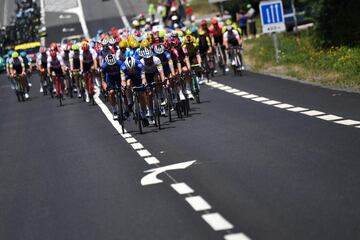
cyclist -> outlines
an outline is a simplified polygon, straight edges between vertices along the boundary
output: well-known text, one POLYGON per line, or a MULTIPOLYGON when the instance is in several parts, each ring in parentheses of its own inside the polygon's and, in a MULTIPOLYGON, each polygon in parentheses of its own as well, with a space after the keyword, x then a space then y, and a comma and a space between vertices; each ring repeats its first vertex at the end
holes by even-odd
POLYGON ((39 71, 40 77, 40 91, 42 94, 43 90, 44 84, 46 80, 47 76, 46 70, 47 68, 47 60, 48 56, 46 50, 46 48, 42 47, 40 47, 39 52, 37 56, 36 66, 38 71, 39 71))
MULTIPOLYGON (((131 111, 133 103, 132 90, 131 92, 132 87, 140 87, 147 84, 143 64, 138 60, 133 57, 128 57, 122 65, 121 68, 121 75, 122 85, 125 89, 126 86, 126 95, 128 100, 129 106, 129 110, 131 111)), ((139 101, 141 109, 140 113, 142 122, 145 127, 150 124, 146 118, 146 97, 145 92, 141 91, 139 94, 139 101)))
POLYGON ((10 66, 9 62, 12 57, 12 55, 13 51, 11 50, 10 50, 7 55, 8 55, 6 59, 6 70, 7 76, 11 84, 11 88, 14 89, 15 89, 15 83, 13 78, 11 77, 10 66))
MULTIPOLYGON (((70 42, 68 42, 64 48, 62 50, 61 55, 62 57, 67 70, 66 74, 66 78, 69 78, 69 82, 71 81, 70 72, 69 73, 70 67, 70 53, 73 44, 70 42)), ((64 82, 65 86, 65 89, 68 90, 69 86, 66 85, 68 85, 67 81, 64 82)))
MULTIPOLYGON (((152 84, 154 81, 157 82, 164 82, 165 80, 163 69, 161 62, 159 58, 153 55, 153 51, 152 50, 148 48, 144 48, 142 51, 141 56, 144 57, 140 60, 144 67, 144 69, 146 80, 148 84, 152 84)), ((153 116, 153 105, 152 103, 153 97, 151 92, 148 92, 147 98, 149 110, 146 116, 150 118, 150 124, 155 124, 155 122, 153 116)), ((162 100, 162 103, 164 100, 164 95, 162 90, 162 86, 157 86, 157 89, 162 100)), ((161 114, 165 116, 165 112, 164 108, 161 108, 161 114)))
POLYGON ((25 82, 27 83, 28 93, 30 90, 30 88, 32 85, 30 81, 30 76, 32 68, 32 64, 28 57, 27 58, 27 53, 25 51, 21 51, 20 54, 20 55, 23 60, 25 67, 25 82))
POLYGON ((118 50, 116 52, 116 59, 121 61, 124 62, 126 58, 126 50, 128 46, 127 41, 125 40, 123 40, 119 42, 118 46, 118 50))
MULTIPOLYGON (((79 57, 80 61, 80 65, 81 73, 85 75, 86 74, 90 74, 91 79, 89 80, 93 81, 93 76, 92 72, 96 69, 98 69, 97 60, 97 55, 96 51, 92 48, 91 49, 89 45, 87 42, 83 42, 82 46, 82 50, 79 57)), ((90 102, 89 93, 87 89, 87 84, 85 80, 84 84, 85 86, 85 90, 86 102, 90 102)))
POLYGON ((80 84, 80 49, 79 44, 73 44, 72 46, 72 50, 69 54, 69 58, 70 68, 72 79, 77 87, 78 98, 80 98, 82 97, 81 93, 80 84))
MULTIPOLYGON (((186 35, 184 39, 183 47, 184 46, 185 47, 188 54, 190 64, 191 65, 189 66, 199 64, 200 66, 202 62, 201 59, 200 53, 199 51, 199 47, 196 45, 194 37, 191 35, 186 35)), ((194 99, 194 98, 191 92, 190 87, 191 77, 190 72, 189 73, 188 71, 187 77, 188 81, 186 83, 186 91, 190 99, 194 99)), ((191 67, 189 67, 189 69, 191 72, 191 67)))
MULTIPOLYGON (((54 50, 50 50, 49 56, 47 61, 47 65, 48 75, 51 76, 55 76, 59 79, 58 80, 63 82, 64 74, 65 70, 66 72, 66 67, 60 54, 56 54, 58 53, 54 50)), ((58 92, 55 93, 58 94, 58 92)))
POLYGON ((118 111, 116 108, 115 94, 114 89, 122 87, 121 86, 121 78, 120 71, 122 63, 121 61, 117 60, 113 54, 110 54, 105 57, 105 59, 104 63, 101 67, 102 72, 105 74, 107 89, 109 92, 109 96, 110 104, 112 108, 113 116, 115 121, 118 117, 118 111))
MULTIPOLYGON (((212 46, 210 38, 206 32, 205 30, 201 29, 198 30, 199 37, 197 38, 197 42, 196 44, 198 48, 200 56, 201 56, 201 62, 204 62, 204 66, 206 70, 207 71, 211 71, 209 62, 212 51, 212 46)), ((200 79, 199 84, 202 84, 203 82, 203 78, 201 75, 200 79)))
MULTIPOLYGON (((26 73, 26 70, 24 62, 21 56, 19 56, 18 52, 14 51, 12 54, 11 58, 9 61, 9 68, 10 76, 14 79, 15 83, 17 80, 17 76, 21 75, 21 76, 25 77, 26 73)), ((25 95, 25 99, 29 99, 28 88, 24 86, 25 95)))
MULTIPOLYGON (((228 25, 226 28, 226 30, 223 35, 223 42, 226 49, 228 52, 230 47, 241 47, 242 43, 242 41, 238 31, 234 30, 232 25, 228 25)), ((240 56, 240 61, 243 62, 241 53, 240 56)), ((230 53, 229 54, 229 58, 232 59, 232 57, 230 53)), ((244 66, 242 65, 241 67, 243 71, 244 70, 244 66)), ((233 62, 232 64, 234 64, 233 62)))

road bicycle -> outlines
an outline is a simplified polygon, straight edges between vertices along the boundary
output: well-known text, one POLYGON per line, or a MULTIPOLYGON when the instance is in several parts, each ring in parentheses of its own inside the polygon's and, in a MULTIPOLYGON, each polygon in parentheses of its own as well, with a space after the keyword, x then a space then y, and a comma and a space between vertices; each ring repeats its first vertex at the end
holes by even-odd
POLYGON ((52 77, 55 83, 56 96, 59 100, 60 106, 63 106, 63 99, 64 82, 64 77, 54 73, 53 71, 52 76, 52 77))
POLYGON ((17 97, 19 103, 20 101, 24 102, 25 100, 26 83, 23 75, 21 74, 16 74, 15 78, 14 76, 15 84, 15 93, 17 97))
POLYGON ((94 81, 93 77, 92 72, 88 71, 83 73, 84 82, 86 83, 86 89, 88 92, 90 100, 92 103, 92 105, 95 105, 94 94, 95 94, 94 81))
POLYGON ((217 63, 223 74, 224 76, 226 71, 225 57, 224 53, 222 49, 222 48, 218 42, 215 48, 215 60, 217 63))
POLYGON ((193 65, 191 65, 191 90, 197 103, 200 103, 200 93, 199 76, 203 71, 201 65, 197 64, 193 65))
POLYGON ((242 56, 242 48, 239 46, 233 46, 228 48, 229 60, 232 66, 234 75, 238 75, 240 76, 242 75, 243 67, 242 60, 241 54, 242 56))
POLYGON ((121 125, 123 135, 125 132, 124 123, 125 121, 124 116, 123 99, 123 90, 121 86, 115 88, 115 96, 116 102, 118 106, 118 117, 117 119, 120 125, 121 125))

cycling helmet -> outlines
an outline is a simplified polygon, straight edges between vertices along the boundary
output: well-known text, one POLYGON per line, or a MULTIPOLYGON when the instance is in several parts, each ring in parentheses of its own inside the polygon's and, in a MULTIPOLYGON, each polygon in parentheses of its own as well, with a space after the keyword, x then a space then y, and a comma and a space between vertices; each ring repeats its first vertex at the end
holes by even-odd
POLYGON ((110 38, 108 42, 109 42, 110 45, 114 45, 116 42, 117 41, 113 38, 110 38))
POLYGON ((207 21, 206 20, 202 20, 201 22, 201 26, 207 26, 207 21))
POLYGON ((162 30, 159 31, 159 37, 162 38, 165 36, 166 32, 163 28, 162 30))
POLYGON ((112 54, 108 54, 105 58, 105 62, 109 65, 114 65, 116 62, 115 56, 112 54))
POLYGON ((159 44, 154 47, 154 52, 159 55, 163 54, 165 50, 164 46, 161 44, 159 44))
POLYGON ((140 24, 138 20, 134 20, 132 23, 133 27, 139 27, 140 25, 140 24))
POLYGON ((227 19, 229 20, 226 20, 225 24, 228 25, 232 25, 232 23, 233 23, 231 19, 227 19))
POLYGON ((184 38, 183 42, 186 44, 192 43, 194 41, 192 36, 190 35, 186 35, 184 38))
POLYGON ((83 43, 82 46, 82 50, 85 51, 89 51, 89 44, 87 43, 83 43))
POLYGON ((14 51, 11 56, 13 58, 18 58, 19 56, 18 52, 14 51))
POLYGON ((78 51, 79 49, 79 45, 77 44, 73 44, 72 47, 73 52, 74 51, 78 51))
POLYGON ((130 42, 129 43, 130 48, 135 49, 139 47, 139 44, 137 40, 133 40, 130 42))
POLYGON ((11 49, 8 53, 8 57, 11 58, 14 51, 12 50, 11 49))
POLYGON ((191 29, 191 33, 193 33, 193 34, 197 32, 198 30, 199 29, 195 26, 194 25, 191 29))
POLYGON ((72 45, 74 45, 70 42, 68 42, 64 49, 64 51, 70 51, 72 49, 72 45))
POLYGON ((57 56, 56 51, 52 50, 50 51, 50 55, 53 59, 54 58, 57 56))
POLYGON ((27 57, 27 53, 25 51, 21 51, 20 54, 20 55, 22 58, 27 57))
POLYGON ((126 57, 125 64, 126 68, 129 70, 133 69, 135 66, 135 58, 133 57, 128 57, 127 59, 126 57))
POLYGON ((142 54, 143 58, 148 59, 152 57, 153 57, 153 53, 152 50, 148 48, 144 48, 142 51, 142 54))
POLYGON ((109 41, 105 38, 103 40, 102 38, 101 44, 104 46, 108 45, 109 41))
POLYGON ((57 43, 53 42, 50 44, 50 49, 52 50, 56 50, 58 46, 57 47, 57 43))
POLYGON ((46 48, 42 47, 40 47, 39 50, 40 53, 45 53, 46 52, 46 48))
POLYGON ((178 16, 177 15, 173 15, 171 18, 172 21, 177 21, 178 20, 178 16))
POLYGON ((176 11, 176 7, 174 6, 173 5, 170 9, 171 12, 175 12, 176 11))
POLYGON ((150 44, 149 40, 145 38, 145 39, 141 41, 140 46, 144 48, 148 48, 150 45, 150 44))
POLYGON ((206 32, 202 29, 200 29, 199 28, 198 33, 200 36, 205 35, 206 32))
POLYGON ((184 34, 183 31, 178 31, 178 37, 183 37, 184 34))
POLYGON ((211 19, 211 22, 213 25, 218 24, 218 19, 214 17, 214 18, 211 19))
POLYGON ((121 40, 123 41, 120 41, 118 45, 120 49, 123 49, 128 47, 128 44, 126 40, 121 40))

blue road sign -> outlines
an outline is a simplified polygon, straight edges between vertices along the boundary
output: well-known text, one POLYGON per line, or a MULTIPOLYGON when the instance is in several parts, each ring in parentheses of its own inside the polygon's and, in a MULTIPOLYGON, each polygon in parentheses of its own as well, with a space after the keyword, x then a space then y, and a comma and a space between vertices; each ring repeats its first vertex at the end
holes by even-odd
POLYGON ((278 32, 285 31, 285 24, 283 8, 281 0, 276 0, 278 1, 266 1, 260 2, 259 9, 260 7, 261 23, 262 21, 263 31, 265 33, 278 32))

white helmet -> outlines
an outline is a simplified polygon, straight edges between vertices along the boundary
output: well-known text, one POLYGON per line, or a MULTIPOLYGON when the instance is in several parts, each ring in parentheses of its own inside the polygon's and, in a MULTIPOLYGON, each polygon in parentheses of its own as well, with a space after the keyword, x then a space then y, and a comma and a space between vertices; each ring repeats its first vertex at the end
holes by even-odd
POLYGON ((172 21, 177 21, 178 20, 178 16, 177 15, 173 15, 171 18, 172 21))
POLYGON ((105 37, 101 42, 102 45, 108 45, 109 42, 108 41, 105 37))
POLYGON ((129 70, 134 68, 135 66, 135 58, 133 57, 128 57, 127 59, 126 57, 125 64, 126 68, 129 69, 129 70))
POLYGON ((109 65, 114 65, 116 62, 115 56, 112 54, 108 54, 105 58, 105 62, 109 65))
POLYGON ((109 44, 113 45, 117 42, 116 41, 113 37, 111 37, 108 42, 109 42, 109 44))
POLYGON ((159 55, 163 54, 165 50, 164 46, 161 44, 159 44, 154 47, 154 52, 159 55))
POLYGON ((147 48, 144 48, 142 51, 142 57, 146 59, 153 57, 153 53, 151 49, 147 48))

